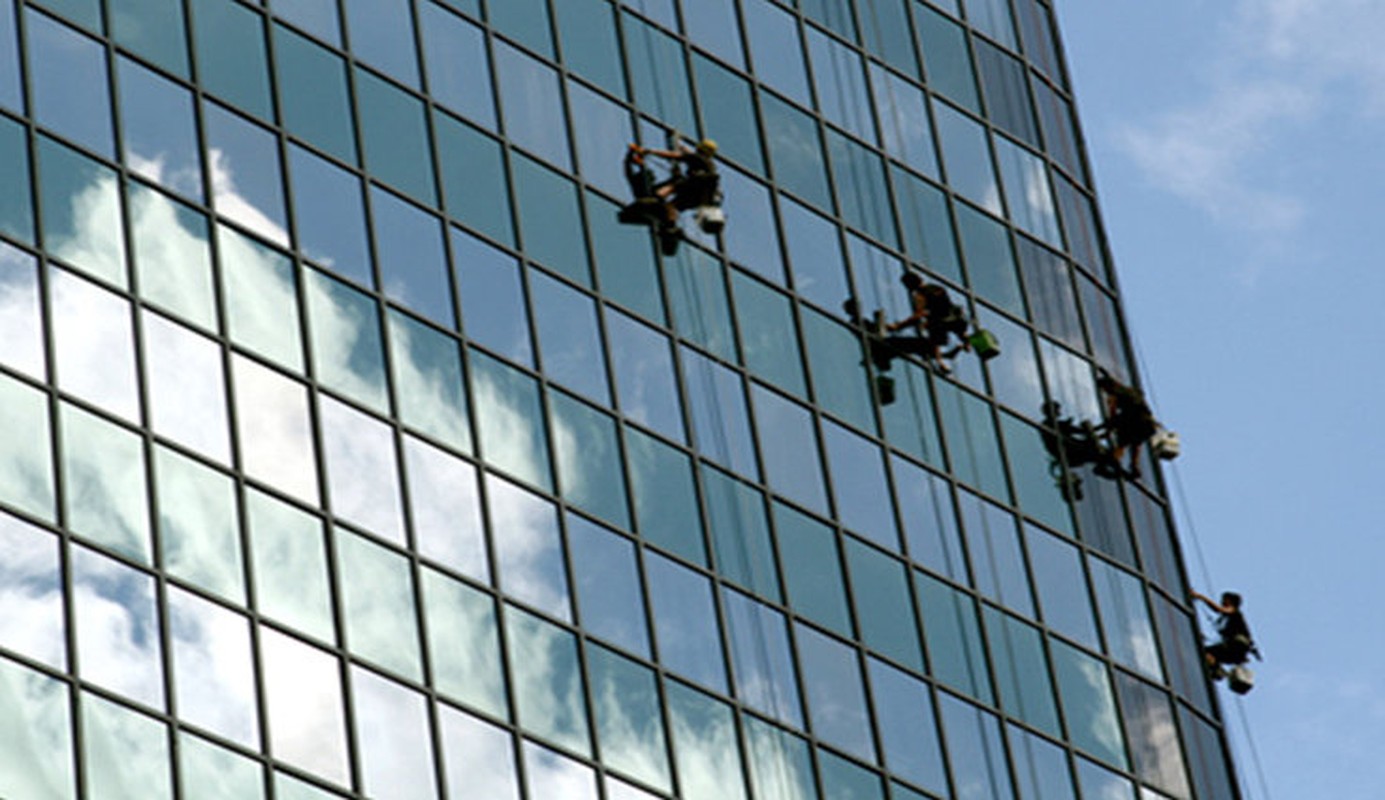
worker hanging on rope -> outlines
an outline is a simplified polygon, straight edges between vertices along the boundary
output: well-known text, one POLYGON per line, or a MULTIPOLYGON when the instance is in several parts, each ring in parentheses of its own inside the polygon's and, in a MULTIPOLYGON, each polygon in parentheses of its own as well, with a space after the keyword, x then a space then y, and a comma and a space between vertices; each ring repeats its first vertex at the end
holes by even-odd
POLYGON ((1172 459, 1180 453, 1177 434, 1166 430, 1158 423, 1143 395, 1138 389, 1121 383, 1103 370, 1097 377, 1097 387, 1102 394, 1105 421, 1096 429, 1110 437, 1108 456, 1098 467, 1098 473, 1111 478, 1121 471, 1121 460, 1129 451, 1129 465, 1125 472, 1132 479, 1140 476, 1138 460, 1141 447, 1149 442, 1151 453, 1161 459, 1172 459))
POLYGON ((999 348, 994 336, 978 327, 968 336, 969 323, 963 309, 953 302, 946 289, 940 284, 926 282, 917 272, 908 271, 900 277, 909 297, 910 313, 908 317, 885 326, 885 332, 896 334, 900 331, 913 330, 913 335, 888 335, 876 343, 873 353, 876 366, 882 370, 888 369, 892 359, 907 352, 924 357, 925 362, 944 375, 951 371, 950 361, 960 352, 974 350, 984 361, 999 354, 999 348), (945 350, 954 335, 959 343, 945 350))
POLYGON ((1190 594, 1193 601, 1200 601, 1219 614, 1215 621, 1219 641, 1204 647, 1204 658, 1209 677, 1216 681, 1227 677, 1229 689, 1238 694, 1246 694, 1253 686, 1253 673, 1245 666, 1252 654, 1259 660, 1260 655, 1251 636, 1250 630, 1241 611, 1242 597, 1236 592, 1223 592, 1219 602, 1195 591, 1190 594))
POLYGON ((716 143, 710 139, 703 139, 691 148, 682 142, 674 150, 658 150, 631 144, 624 159, 625 174, 633 195, 633 201, 619 211, 618 218, 622 223, 649 225, 658 233, 662 253, 669 256, 675 255, 682 235, 678 222, 681 212, 693 210, 700 229, 711 236, 719 233, 724 226, 725 217, 720 205, 719 177, 715 163, 716 143), (658 182, 646 160, 647 155, 668 161, 670 174, 663 180, 658 182))

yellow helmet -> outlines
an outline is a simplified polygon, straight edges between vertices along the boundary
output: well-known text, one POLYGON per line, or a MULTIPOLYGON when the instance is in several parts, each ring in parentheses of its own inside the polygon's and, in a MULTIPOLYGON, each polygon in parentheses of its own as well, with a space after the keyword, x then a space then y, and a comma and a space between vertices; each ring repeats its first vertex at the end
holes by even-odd
POLYGON ((709 138, 700 141, 697 146, 698 151, 708 155, 714 155, 717 151, 717 143, 713 140, 709 138))

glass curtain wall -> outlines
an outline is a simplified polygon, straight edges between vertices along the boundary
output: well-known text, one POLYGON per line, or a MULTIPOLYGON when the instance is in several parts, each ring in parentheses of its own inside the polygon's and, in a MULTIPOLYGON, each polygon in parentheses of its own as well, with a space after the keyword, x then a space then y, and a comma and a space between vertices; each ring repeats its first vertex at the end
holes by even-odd
POLYGON ((1048 0, 0 0, 0 685, 0 796, 12 798, 641 800, 1206 799, 1236 798, 1157 466, 1118 482, 1049 463, 1043 404, 1097 417, 1096 370, 1136 379, 1048 0), (904 271, 939 282, 1002 342, 1003 356, 985 363, 965 354, 948 377, 905 359, 894 366, 898 399, 880 403, 842 301, 905 316, 904 271), (647 229, 617 224, 627 144, 664 147, 676 138, 715 138, 728 224, 719 238, 692 229, 676 255, 662 258, 647 229))

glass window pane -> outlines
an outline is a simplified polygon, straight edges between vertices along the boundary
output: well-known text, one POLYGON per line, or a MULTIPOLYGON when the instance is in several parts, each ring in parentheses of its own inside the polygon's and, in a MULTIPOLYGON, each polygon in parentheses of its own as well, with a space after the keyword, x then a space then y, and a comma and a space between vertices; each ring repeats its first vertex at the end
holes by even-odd
POLYGON ((589 285, 591 281, 586 258, 578 190, 572 181, 531 159, 518 157, 513 160, 517 209, 525 251, 531 258, 580 285, 589 285))
POLYGON ((229 425, 221 349, 212 341, 153 313, 143 312, 142 317, 150 425, 155 432, 224 463, 230 463, 229 425))
MULTIPOLYGON (((694 76, 699 90, 698 98, 704 133, 719 143, 719 157, 746 167, 758 175, 763 175, 765 167, 762 151, 763 147, 753 114, 748 113, 754 103, 752 86, 745 78, 699 53, 693 53, 694 76)), ((726 25, 736 26, 731 0, 699 0, 697 12, 684 17, 690 29, 707 24, 719 14, 727 16, 726 25), (715 10, 709 7, 714 4, 722 7, 715 10)), ((727 42, 707 43, 709 49, 735 52, 735 61, 740 59, 738 38, 733 32, 727 42)))
POLYGON ((695 439, 704 455, 729 468, 752 478, 758 475, 747 405, 741 377, 736 373, 687 347, 680 348, 695 439))
POLYGON ((98 278, 122 287, 126 285, 125 247, 117 176, 111 169, 45 137, 39 137, 38 158, 41 181, 39 188, 43 244, 48 252, 98 278))
POLYGON ((937 382, 936 396, 948 444, 947 451, 955 474, 972 485, 1002 499, 1008 498, 1009 492, 1004 472, 1000 447, 991 413, 991 408, 985 401, 950 383, 937 382))
POLYGON ((1018 227, 1036 236, 1052 246, 1060 247, 1062 243, 1049 176, 1043 161, 1033 154, 1001 137, 996 137, 997 154, 1010 218, 1018 227))
POLYGON ((489 595, 431 569, 423 569, 422 574, 423 597, 432 679, 440 692, 451 698, 500 718, 506 717, 506 689, 502 670, 500 645, 494 600, 489 595))
POLYGON ((276 137, 268 131, 212 103, 204 103, 204 121, 213 198, 218 213, 276 244, 288 247, 283 178, 276 137))
POLYGON ((797 623, 794 629, 811 727, 817 738, 867 761, 876 759, 871 730, 871 721, 863 683, 858 650, 797 623))
POLYGON ((836 533, 832 528, 786 505, 776 502, 773 506, 774 523, 780 543, 783 560, 783 575, 789 605, 798 613, 846 637, 851 637, 853 633, 836 533))
MULTIPOLYGON (((803 332, 818 405, 863 430, 872 431, 876 429, 874 403, 863 356, 859 334, 836 319, 831 318, 805 306, 802 315, 803 332)), ((912 409, 913 404, 900 403, 912 409)))
POLYGON ((903 777, 940 795, 945 794, 947 785, 933 703, 927 684, 905 672, 869 657, 868 664, 876 722, 879 731, 885 766, 894 774, 903 777))
POLYGON ((947 195, 933 184, 893 165, 890 170, 896 193, 896 210, 904 247, 915 262, 925 264, 929 270, 956 282, 962 282, 962 273, 947 195))
POLYGON ((692 103, 685 54, 680 42, 627 11, 622 18, 627 53, 632 54, 640 61, 640 68, 630 70, 634 98, 638 106, 647 112, 652 110, 659 121, 669 128, 678 131, 690 132, 698 129, 692 103))
POLYGON ((722 576, 756 593, 775 601, 779 601, 779 587, 774 552, 764 506, 764 498, 760 491, 705 464, 702 470, 704 494, 707 511, 707 526, 711 535, 718 570, 722 576))
POLYGON ((751 779, 754 796, 779 800, 817 800, 818 795, 815 787, 811 758, 806 741, 784 730, 752 716, 743 717, 746 731, 748 763, 751 770, 751 779))
POLYGON ((834 313, 840 308, 843 301, 852 295, 847 276, 847 269, 842 254, 838 228, 828 220, 796 202, 784 200, 780 206, 795 290, 803 297, 834 313))
POLYGON ((304 270, 304 285, 315 371, 313 376, 325 386, 379 411, 388 411, 388 394, 384 371, 384 358, 378 307, 372 298, 344 283, 313 269, 304 270))
POLYGON ((164 568, 172 575, 213 592, 230 601, 244 606, 246 598, 235 487, 230 478, 170 449, 156 445, 155 455, 156 494, 159 506, 158 529, 164 568))
POLYGON ((1054 695, 1053 685, 1045 655, 1041 633, 1035 628, 987 605, 983 611, 986 630, 995 669, 996 681, 1002 707, 1012 716, 1056 737, 1062 737, 1054 695))
POLYGON ((518 721, 522 726, 579 754, 588 755, 591 747, 587 716, 582 694, 582 685, 576 639, 572 634, 533 615, 508 606, 505 610, 506 638, 511 655, 510 664, 518 721))
POLYGON ((319 519, 251 488, 246 495, 247 518, 249 525, 258 610, 267 616, 325 642, 336 642, 331 589, 329 585, 324 525, 319 519))
POLYGON ((746 796, 742 759, 733 713, 730 707, 706 695, 671 681, 666 686, 669 721, 680 785, 677 796, 686 800, 744 800, 746 796))
POLYGON ((590 239, 598 280, 607 299, 660 324, 665 322, 666 316, 660 278, 659 262, 650 233, 644 228, 620 224, 616 218, 620 207, 591 191, 587 191, 587 232, 590 239))
POLYGON ((274 30, 274 52, 285 127, 294 135, 348 163, 356 163, 356 139, 350 118, 350 98, 346 78, 346 62, 326 48, 282 25, 275 25, 274 30))
POLYGON ((657 679, 653 671, 602 648, 593 646, 587 649, 591 689, 603 764, 666 792, 670 790, 672 785, 657 679))
POLYGON ((803 370, 803 361, 793 313, 793 304, 788 297, 738 270, 732 270, 732 279, 737 321, 747 368, 780 388, 801 398, 806 395, 806 382, 803 370))
POLYGON ((1055 671, 1062 701, 1063 712, 1069 740, 1079 748, 1108 762, 1124 768, 1126 763, 1123 739, 1117 718, 1113 694, 1107 669, 1101 662, 1076 649, 1055 640, 1051 640, 1055 671))
MULTIPOLYGON (((12 186, 33 186, 26 131, 20 124, 7 118, 0 118, 0 181, 12 186)), ((34 219, 30 192, 21 192, 7 192, 0 199, 0 230, 26 243, 34 243, 34 219)), ((0 6, 0 36, 4 36, 3 20, 4 8, 0 6)))
POLYGON ((232 373, 236 394, 236 423, 243 467, 250 476, 316 506, 318 499, 317 469, 306 387, 250 360, 237 356, 232 360, 232 373))
POLYGON ((159 614, 155 599, 156 587, 152 577, 86 548, 77 547, 71 550, 72 591, 77 653, 82 678, 156 709, 163 709, 165 701, 159 614))
POLYGON ((140 292, 144 298, 208 330, 215 330, 217 317, 209 224, 206 216, 153 189, 135 183, 127 184, 131 236, 140 292))
POLYGON ((552 482, 543 412, 537 383, 527 375, 511 368, 496 360, 477 353, 472 362, 473 397, 477 415, 480 451, 488 462, 513 475, 543 489, 551 489, 552 482))
POLYGON ((896 494, 911 559, 956 582, 966 582, 967 569, 952 491, 947 481, 909 461, 894 455, 892 463, 897 489, 896 494))
POLYGON ((943 103, 935 103, 935 117, 939 134, 944 166, 950 186, 988 211, 998 215, 1003 212, 986 133, 980 124, 943 103))
POLYGON ((990 36, 1011 49, 1017 49, 1014 25, 1007 0, 965 0, 968 21, 979 30, 990 36))
POLYGON ((524 365, 532 365, 533 359, 524 291, 520 266, 513 257, 453 227, 452 232, 453 255, 457 266, 458 285, 465 333, 475 341, 509 359, 524 365))
POLYGON ((8 746, 0 749, 0 793, 7 797, 76 798, 71 732, 71 710, 66 683, 0 658, 0 703, 8 710, 0 719, 0 730, 8 746))
POLYGON ((25 14, 26 38, 29 50, 29 70, 34 116, 40 124, 108 158, 115 157, 106 55, 100 44, 46 15, 32 10, 25 14))
POLYGON ((1050 628, 1071 638, 1092 649, 1100 648, 1087 580, 1078 550, 1055 536, 1033 526, 1026 526, 1026 536, 1032 572, 1044 620, 1050 628))
POLYGON ((77 407, 64 404, 61 411, 63 454, 62 464, 69 527, 80 535, 145 564, 151 562, 151 541, 143 444, 137 435, 77 407))
MULTIPOLYGON (((616 144, 634 140, 629 109, 575 81, 569 80, 566 85, 572 110, 574 143, 582 180, 618 197, 625 197, 631 190, 625 175, 623 160, 627 151, 616 144)), ((614 37, 614 27, 606 27, 607 34, 614 37)), ((559 10, 575 6, 566 3, 559 6, 559 10)), ((591 0, 605 6, 604 0, 591 0)), ((614 55, 619 51, 613 50, 609 54, 614 55)))
POLYGON ((899 548, 899 540, 892 511, 890 490, 884 468, 884 455, 877 445, 839 425, 827 421, 824 425, 824 436, 832 478, 832 486, 837 514, 843 525, 885 547, 895 551, 899 548))
POLYGON ((1023 800, 1077 800, 1066 755, 1059 746, 1011 724, 1006 726, 1012 760, 1016 763, 1014 771, 1019 797, 1023 800))
POLYGON ((489 20, 495 28, 548 58, 553 58, 553 45, 547 4, 539 0, 512 0, 502 3, 488 4, 489 20))
POLYGON ((344 6, 347 28, 351 39, 350 48, 354 56, 415 89, 419 88, 417 55, 418 51, 414 38, 413 21, 410 11, 412 4, 406 0, 346 0, 344 6))
POLYGON ((973 585, 981 594, 994 600, 1001 605, 1032 617, 1034 613, 1029 579, 1023 556, 1016 519, 1011 513, 968 492, 961 492, 960 496, 963 525, 973 573, 973 585))
POLYGON ((906 568, 902 563, 875 549, 848 537, 845 543, 853 594, 864 645, 904 665, 922 671, 924 667, 918 632, 918 623, 914 615, 906 568))
POLYGON ((822 748, 818 752, 823 778, 824 794, 830 798, 852 798, 852 800, 885 800, 880 775, 868 770, 855 763, 822 748))
POLYGON ((358 104, 357 119, 360 129, 364 165, 375 177, 399 189, 418 201, 431 206, 437 203, 431 144, 426 117, 426 109, 421 100, 360 67, 354 69, 354 80, 358 104))
POLYGON ((604 361, 604 350, 598 325, 596 304, 589 296, 538 270, 531 270, 529 274, 533 314, 538 331, 541 360, 546 377, 602 405, 611 405, 604 361))
POLYGON ((347 739, 340 668, 337 658, 269 628, 260 627, 261 676, 269 733, 268 739, 277 759, 343 785, 350 781, 346 743, 347 739))
MULTIPOLYGON (((920 173, 931 178, 938 178, 938 163, 931 130, 926 95, 921 89, 895 74, 872 63, 870 69, 872 96, 882 120, 881 140, 886 151, 920 173)), ((873 3, 881 0, 867 0, 873 3)))
POLYGON ((289 145, 290 169, 293 176, 293 206, 299 249, 309 258, 338 274, 366 287, 373 286, 360 180, 353 175, 297 145, 289 145))
POLYGON ((784 94, 803 106, 811 106, 806 68, 804 64, 797 23, 793 15, 767 0, 747 0, 743 4, 745 31, 757 77, 767 85, 784 94))
POLYGON ((421 681, 423 675, 414 587, 409 562, 405 557, 344 529, 337 529, 336 541, 340 573, 338 587, 348 646, 353 653, 412 680, 421 681))
POLYGON ((404 800, 437 796, 428 703, 424 696, 363 668, 352 666, 351 675, 356 742, 364 794, 383 800, 404 800))
POLYGON ((473 449, 469 422, 468 403, 459 343, 453 338, 402 313, 390 309, 387 316, 396 406, 401 422, 461 452, 471 453, 473 449))
POLYGON ((695 250, 684 257, 665 263, 668 290, 674 323, 680 335, 727 361, 737 361, 733 327, 723 268, 721 262, 700 251, 695 250))
MULTIPOLYGON (((694 43, 704 48, 738 68, 744 68, 744 56, 740 48, 741 33, 733 0, 698 0, 697 13, 686 15, 684 19, 687 34, 694 43)), ((699 80, 699 85, 706 89, 706 84, 699 80)))
POLYGON ((1022 62, 982 39, 975 42, 976 61, 986 96, 989 117, 994 124, 1019 138, 1032 147, 1040 147, 1035 119, 1033 99, 1030 93, 1027 81, 1027 71, 1022 62))
POLYGON ((979 112, 979 100, 965 33, 961 27, 941 14, 920 4, 914 3, 919 49, 923 56, 927 80, 933 90, 938 91, 970 110, 979 112))
POLYGON ((787 621, 781 613, 731 589, 725 587, 722 592, 728 635, 731 645, 733 670, 737 696, 747 705, 795 727, 803 728, 804 722, 795 675, 796 671, 790 648, 787 621))
MULTIPOLYGON (((0 552, 7 554, 0 566, 0 582, 5 588, 0 595, 0 638, 8 649, 60 670, 67 664, 65 604, 60 573, 58 539, 50 533, 7 514, 0 514, 0 552)), ((0 764, 5 764, 4 758, 0 755, 0 764)))
POLYGON ((962 247, 966 260, 969 283, 978 296, 1019 317, 1024 316, 1024 306, 1008 230, 999 222, 965 205, 958 204, 958 225, 962 247))
MULTIPOLYGON (((568 130, 558 75, 551 67, 502 42, 496 42, 495 51, 499 87, 506 133, 516 144, 565 171, 571 171, 570 147, 567 135, 568 130)), ((645 107, 653 108, 652 103, 645 107)))
POLYGON ((1108 651, 1115 660, 1156 680, 1163 680, 1159 651, 1143 587, 1138 578, 1099 559, 1089 559, 1097 602, 1108 651))
POLYGON ((864 98, 868 97, 865 68, 859 53, 810 26, 807 30, 808 50, 815 83, 818 108, 828 121, 861 139, 871 142, 877 141, 877 134, 871 110, 864 98))
POLYGON ((190 800, 263 800, 265 791, 262 765, 228 749, 213 744, 197 736, 183 732, 178 735, 177 746, 180 797, 190 800))
MULTIPOLYGON (((727 218, 734 222, 720 234, 727 255, 739 264, 748 267, 772 282, 782 285, 785 281, 780 242, 774 222, 774 212, 770 188, 736 169, 725 167, 720 170, 722 193, 721 205, 727 218)), ((686 225, 685 235, 701 243, 709 250, 718 248, 714 237, 704 234, 694 225, 686 225)))
POLYGON ((490 68, 482 29, 432 2, 418 3, 429 93, 436 101, 489 130, 496 130, 496 120, 490 68))
POLYGON ((123 800, 134 797, 162 800, 173 797, 172 776, 167 729, 163 724, 123 706, 89 693, 83 693, 80 702, 83 747, 82 758, 88 788, 85 796, 91 800, 123 800))
POLYGON ((644 617, 643 597, 634 543, 627 539, 573 514, 567 514, 566 519, 577 602, 581 623, 584 629, 640 656, 649 657, 648 625, 644 617))
POLYGON ((6 443, 4 457, 0 459, 0 501, 46 520, 55 520, 53 476, 53 440, 49 419, 47 395, 6 376, 0 376, 0 406, 7 410, 0 417, 0 434, 6 443))
POLYGON ((477 471, 471 464, 411 436, 404 436, 404 457, 409 486, 410 521, 414 534, 414 543, 421 554, 463 574, 484 582, 489 581, 487 549, 481 515, 477 471))
MULTIPOLYGON (((198 203, 203 200, 203 179, 200 155, 197 143, 193 96, 189 91, 122 56, 116 63, 120 87, 123 160, 133 171, 198 203)), ((178 5, 168 10, 175 18, 182 16, 178 5)))
POLYGON ((438 707, 443 766, 447 774, 449 800, 462 800, 470 795, 498 800, 518 800, 519 794, 513 744, 508 733, 473 716, 456 711, 441 703, 438 707))
POLYGON ((940 710, 957 792, 954 796, 959 800, 990 800, 1003 797, 1012 797, 1013 789, 1005 762, 999 722, 993 715, 965 701, 943 694, 940 701, 940 710))
POLYGON ((710 581, 702 575, 667 558, 651 553, 646 558, 646 588, 649 594, 658 646, 659 661, 668 669, 718 692, 727 692, 725 664, 710 581))
POLYGON ((993 702, 988 668, 974 599, 921 572, 915 572, 915 580, 932 674, 943 682, 987 703, 993 702))
POLYGON ((1045 437, 1049 435, 1005 412, 1001 419, 1010 458, 1012 479, 1020 505, 1026 514, 1068 535, 1074 534, 1068 498, 1081 491, 1080 477, 1063 478, 1061 472, 1055 478, 1054 461, 1045 448, 1045 437))
POLYGON ((572 620, 563 555, 563 543, 556 510, 551 503, 495 476, 487 475, 485 485, 491 519, 491 526, 501 587, 507 594, 565 621, 572 620))
POLYGON ((263 16, 240 4, 213 0, 192 0, 192 14, 198 66, 198 80, 204 89, 267 121, 273 119, 268 68, 267 49, 263 16))
POLYGON ((249 621, 243 617, 173 586, 167 591, 171 655, 179 717, 248 748, 257 748, 260 735, 249 621))
POLYGON ((761 456, 767 481, 772 490, 821 514, 827 514, 826 491, 816 432, 811 413, 807 408, 754 384, 752 390, 761 456))
POLYGON ((1122 708, 1125 730, 1137 774, 1142 781, 1150 783, 1177 797, 1188 797, 1190 790, 1183 758, 1179 745, 1179 737, 1169 696, 1164 692, 1131 676, 1118 672, 1116 684, 1122 708))
POLYGON ((610 355, 610 365, 614 375, 621 409, 627 417, 654 430, 675 441, 685 442, 680 395, 678 389, 671 344, 666 336, 631 317, 608 307, 605 316, 610 355))
MULTIPOLYGON (((817 125, 809 115, 769 94, 762 94, 762 112, 766 141, 777 184, 821 209, 830 211, 833 207, 827 181, 827 171, 822 168, 824 157, 817 125)), ((768 0, 754 0, 754 5, 772 7, 768 0)))
POLYGON ((657 439, 627 427, 626 434, 631 485, 638 531, 646 542, 668 550, 698 564, 706 565, 706 550, 702 533, 702 518, 696 494, 691 460, 683 453, 657 439))
POLYGON ((501 144, 471 127, 445 114, 435 113, 433 117, 435 127, 441 183, 448 213, 453 217, 506 245, 514 246, 515 237, 509 202, 509 180, 505 170, 504 151, 501 144))
POLYGON ((135 362, 133 321, 129 304, 125 299, 67 271, 54 268, 49 271, 50 314, 52 318, 55 369, 59 385, 62 389, 132 421, 141 417, 135 362))
POLYGON ((558 33, 562 49, 563 60, 572 72, 589 80, 617 97, 624 97, 626 93, 622 67, 620 46, 612 6, 603 0, 579 0, 555 4, 558 33))
POLYGON ((217 235, 227 313, 227 329, 233 341, 254 350, 295 371, 302 371, 303 357, 299 334, 300 329, 297 293, 293 266, 287 257, 226 226, 218 226, 217 235))
POLYGON ((444 232, 441 220, 388 192, 372 186, 370 196, 381 287, 390 298, 440 324, 450 327, 454 323, 452 296, 449 272, 444 251, 444 232))

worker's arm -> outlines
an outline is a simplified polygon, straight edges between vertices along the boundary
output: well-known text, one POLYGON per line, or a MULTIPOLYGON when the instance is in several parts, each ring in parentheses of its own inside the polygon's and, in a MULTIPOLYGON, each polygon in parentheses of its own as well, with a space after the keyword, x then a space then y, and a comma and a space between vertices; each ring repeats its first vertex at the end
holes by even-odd
POLYGON ((910 293, 912 312, 909 317, 887 326, 890 331, 898 331, 911 326, 921 324, 925 321, 928 315, 926 302, 920 293, 910 293))
POLYGON ((1229 607, 1224 607, 1217 601, 1207 596, 1193 590, 1190 595, 1191 599, 1202 602, 1212 609, 1222 614, 1228 614, 1235 610, 1229 607))

